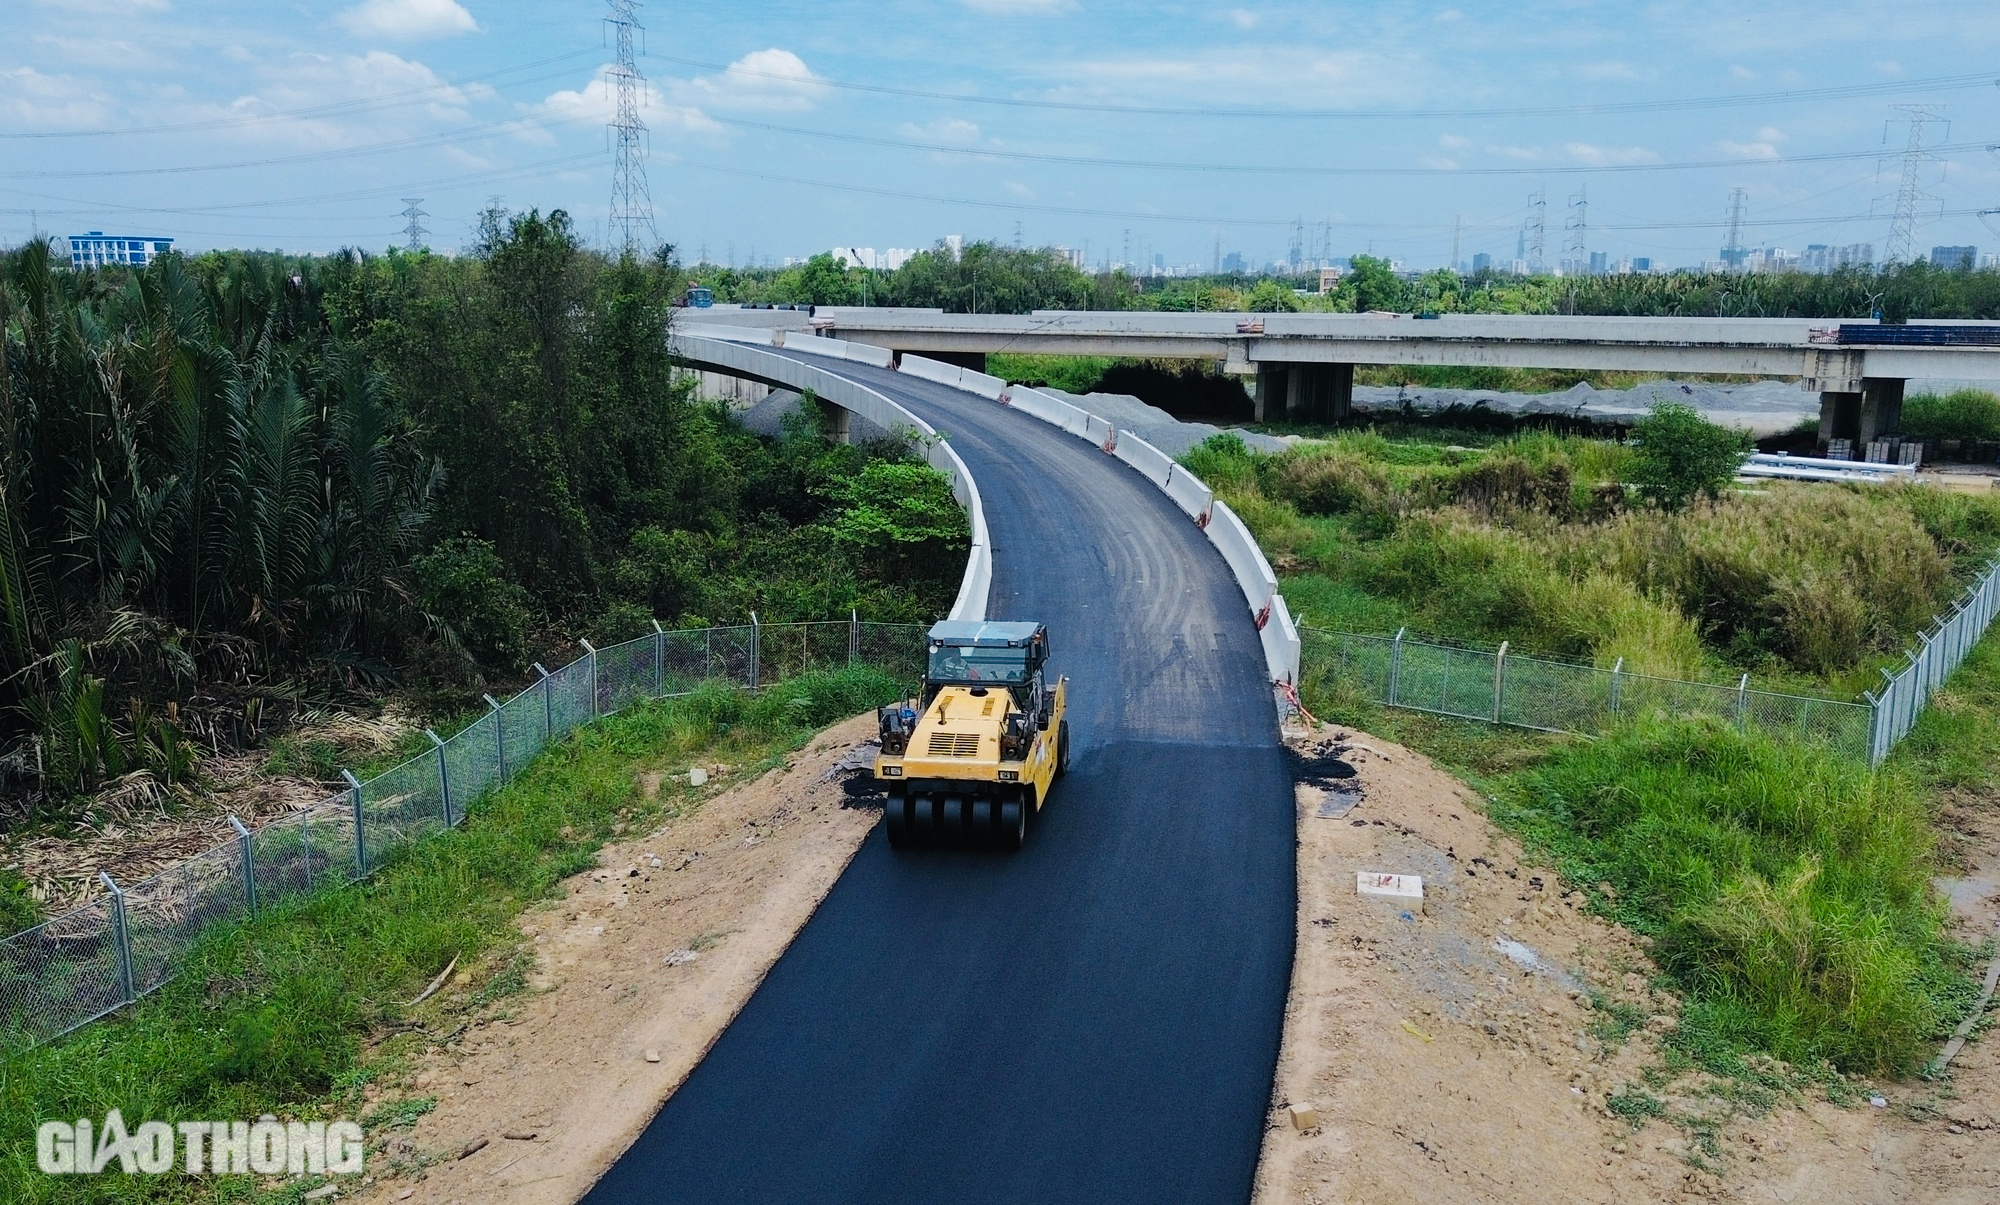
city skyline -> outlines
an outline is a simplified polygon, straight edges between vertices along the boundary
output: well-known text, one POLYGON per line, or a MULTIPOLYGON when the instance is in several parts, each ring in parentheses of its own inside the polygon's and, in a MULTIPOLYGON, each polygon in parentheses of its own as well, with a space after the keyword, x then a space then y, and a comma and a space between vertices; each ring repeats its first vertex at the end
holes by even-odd
MULTIPOLYGON (((771 4, 752 12, 641 4, 647 166, 658 232, 691 259, 782 262, 837 246, 927 248, 944 235, 1078 249, 1086 264, 1211 265, 1235 251, 1251 266, 1286 260, 1302 241, 1310 263, 1368 252, 1422 269, 1485 254, 1510 265, 1540 195, 1545 263, 1646 260, 1661 268, 1699 267, 1724 249, 1734 219, 1743 249, 1889 244, 1912 103, 1939 106, 1924 133, 1911 259, 1937 246, 2000 245, 1977 211, 2000 206, 2000 89, 1978 69, 2000 46, 2000 16, 1953 5, 1611 5, 1305 6, 1132 5, 1063 0, 958 0, 945 4, 771 4)), ((608 242, 614 56, 601 2, 558 6, 447 0, 370 0, 299 15, 230 0, 24 0, 17 37, 0 51, 0 241, 95 230, 174 238, 178 247, 382 248, 405 241, 404 206, 420 197, 432 247, 465 247, 485 205, 568 209, 586 239, 608 242)))

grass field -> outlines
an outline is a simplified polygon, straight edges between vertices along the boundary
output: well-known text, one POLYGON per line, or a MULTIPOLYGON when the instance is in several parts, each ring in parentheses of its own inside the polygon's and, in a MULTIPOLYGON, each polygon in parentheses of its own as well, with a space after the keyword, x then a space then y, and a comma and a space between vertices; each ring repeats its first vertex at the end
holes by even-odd
MULTIPOLYGON (((1675 513, 1636 502, 1623 487, 1633 451, 1621 444, 1536 433, 1460 443, 1356 431, 1265 457, 1222 435, 1184 459, 1244 517, 1271 559, 1293 613, 1312 626, 1375 634, 1399 629, 1559 656, 1695 680, 1732 681, 1746 669, 1761 686, 1844 697, 1860 689, 2000 546, 2000 503, 1933 490, 1787 486, 1735 491, 1675 513)), ((1991 799, 2000 740, 2000 656, 1990 642, 1959 673, 1888 765, 1877 771, 1848 758, 1711 723, 1650 719, 1591 742, 1388 710, 1327 675, 1307 672, 1307 704, 1324 718, 1381 733, 1432 755, 1476 784, 1492 815, 1592 896, 1596 908, 1653 940, 1655 958, 1690 1002, 1673 1047, 1687 1065, 1741 1074, 1746 1054, 1766 1051, 1801 1067, 1893 1074, 1916 1070, 1970 1001, 1965 952, 1943 939, 1942 907, 1929 885, 1938 860, 1934 815, 1944 791, 1991 799)))
MULTIPOLYGON (((358 1117, 364 1087, 453 1025, 454 1007, 439 997, 412 1016, 402 1006, 454 957, 475 976, 461 1013, 523 989, 525 964, 511 920, 525 904, 559 891, 562 879, 590 867, 617 825, 643 828, 696 803, 684 782, 647 801, 636 784, 644 771, 718 759, 753 770, 775 762, 823 726, 896 696, 903 684, 876 671, 864 669, 801 676, 751 696, 715 687, 682 699, 643 704, 600 721, 544 752, 518 779, 475 804, 464 827, 417 844, 361 884, 327 890, 208 933, 176 980, 137 1004, 50 1045, 0 1055, 0 1201, 29 1203, 294 1200, 317 1183, 309 1177, 266 1195, 250 1177, 45 1177, 35 1166, 35 1127, 40 1120, 101 1117, 114 1106, 129 1120, 253 1119, 266 1112, 302 1120, 358 1117)), ((410 1116, 361 1117, 373 1143, 410 1116)))

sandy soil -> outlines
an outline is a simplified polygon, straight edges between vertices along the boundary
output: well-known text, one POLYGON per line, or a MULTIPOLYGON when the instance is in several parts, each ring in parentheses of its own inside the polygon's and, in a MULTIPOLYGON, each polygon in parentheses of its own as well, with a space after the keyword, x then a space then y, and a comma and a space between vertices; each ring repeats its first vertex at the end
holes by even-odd
POLYGON ((621 1154, 713 1044, 833 884, 879 817, 874 808, 848 808, 834 768, 841 757, 874 734, 872 714, 835 725, 779 770, 719 793, 660 831, 604 849, 598 868, 568 882, 565 899, 530 909, 519 922, 536 956, 527 996, 501 1000, 368 1106, 404 1098, 436 1097, 436 1108, 369 1159, 374 1183, 359 1190, 361 1200, 535 1205, 575 1200, 621 1154))
MULTIPOLYGON (((1657 1035, 1675 1026, 1676 1001, 1649 988, 1646 951, 1631 934, 1589 916, 1553 871, 1525 863, 1519 846, 1484 820, 1473 792, 1417 754, 1372 737, 1331 729, 1290 738, 1322 770, 1336 755, 1356 772, 1354 778, 1301 782, 1299 793, 1299 937, 1286 1028, 1255 1202, 1645 1202, 1699 1197, 1751 1201, 1970 1203, 2000 1200, 2000 1061, 1991 1040, 1968 1045, 1946 1083, 1883 1086, 1883 1108, 1790 1098, 1759 1117, 1733 1106, 1698 1075, 1657 1090, 1672 1112, 1636 1127, 1610 1110, 1608 1096, 1640 1086, 1645 1067, 1658 1064, 1657 1035), (1357 894, 1357 872, 1422 874, 1426 890, 1421 907, 1357 894), (1622 1037, 1586 993, 1641 1008, 1645 1024, 1622 1037)), ((1968 857, 1965 924, 1991 928, 1992 881, 2000 856, 1968 857)))

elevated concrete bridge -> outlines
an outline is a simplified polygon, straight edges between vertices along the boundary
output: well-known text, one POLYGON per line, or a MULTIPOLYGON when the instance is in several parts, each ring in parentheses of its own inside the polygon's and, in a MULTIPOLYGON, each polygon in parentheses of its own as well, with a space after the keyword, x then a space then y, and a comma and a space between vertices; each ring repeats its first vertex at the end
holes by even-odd
POLYGON ((1286 314, 1039 311, 1026 315, 949 314, 933 309, 834 307, 787 311, 718 307, 687 315, 700 324, 763 327, 819 334, 983 368, 985 355, 1001 352, 1216 360, 1228 372, 1253 376, 1256 420, 1329 421, 1350 411, 1355 365, 1414 365, 1633 371, 1665 375, 1722 374, 1793 378, 1821 398, 1820 440, 1851 438, 1856 446, 1898 432, 1905 382, 1913 378, 1990 381, 2000 388, 2000 322, 1923 322, 1923 327, 1954 328, 1992 343, 1940 345, 1870 343, 1872 322, 1824 319, 1591 317, 1498 315, 1286 314))

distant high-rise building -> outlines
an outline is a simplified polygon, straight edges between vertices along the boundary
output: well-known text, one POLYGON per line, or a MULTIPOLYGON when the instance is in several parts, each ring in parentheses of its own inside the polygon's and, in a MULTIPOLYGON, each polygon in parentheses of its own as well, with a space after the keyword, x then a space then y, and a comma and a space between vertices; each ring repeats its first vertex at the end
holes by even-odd
POLYGON ((1471 265, 1472 272, 1475 274, 1491 270, 1493 266, 1493 257, 1487 253, 1475 253, 1472 258, 1471 265))
POLYGON ((1844 245, 1810 244, 1799 258, 1799 271, 1815 273, 1825 273, 1851 267, 1867 267, 1872 265, 1874 249, 1870 242, 1844 245))
POLYGON ((1607 252, 1598 251, 1589 253, 1587 270, 1590 275, 1603 275, 1608 273, 1610 269, 1609 256, 1607 252))
POLYGON ((1225 274, 1242 274, 1246 269, 1246 262, 1241 252, 1230 252, 1223 257, 1221 264, 1221 271, 1225 274))
POLYGON ((1935 267, 1953 270, 1969 270, 1974 267, 1977 261, 1977 247, 1970 245, 1958 245, 1956 246, 1934 246, 1931 252, 1930 262, 1935 267))
POLYGON ((1981 254, 1979 265, 1980 269, 1991 269, 2000 268, 2000 253, 1989 253, 1981 254))
POLYGON ((1653 265, 1650 257, 1634 257, 1629 261, 1631 273, 1648 274, 1653 271, 1653 265))
POLYGON ((87 234, 67 236, 72 267, 76 269, 114 265, 142 266, 166 251, 174 240, 166 237, 106 236, 102 231, 92 231, 87 234))
POLYGON ((946 234, 942 241, 955 262, 962 257, 963 245, 963 236, 958 234, 946 234))

